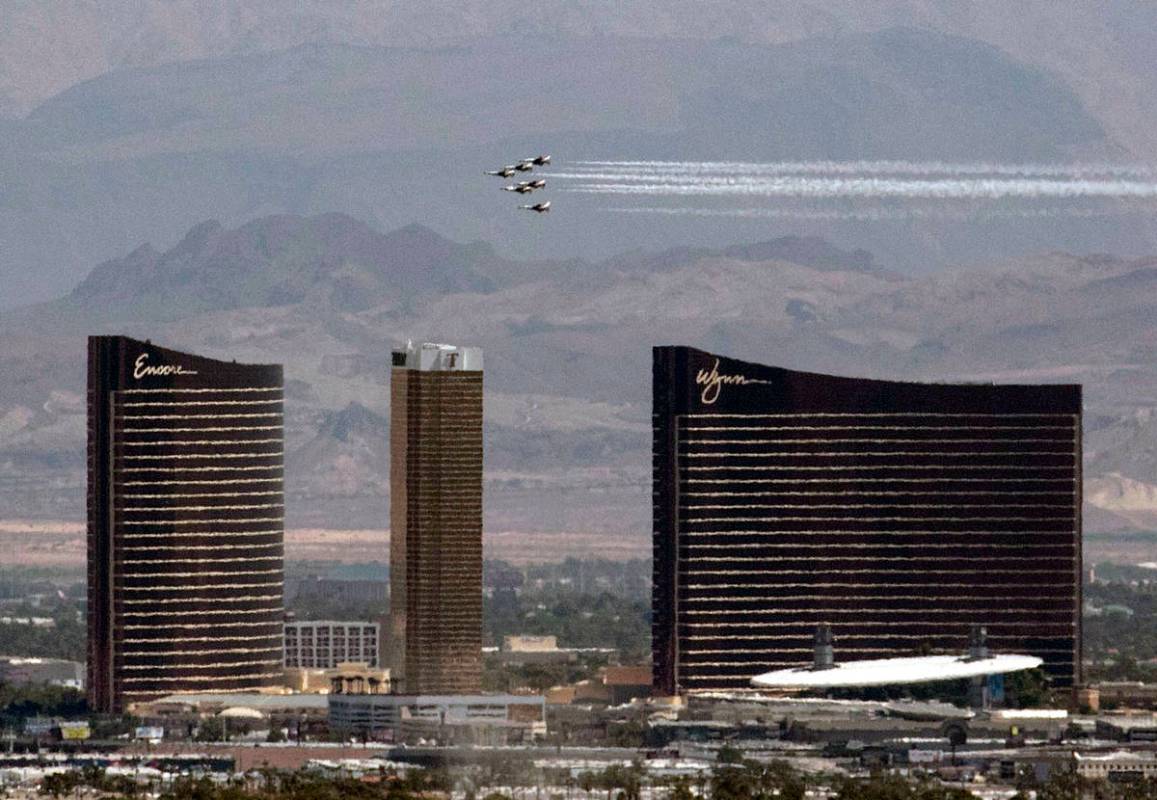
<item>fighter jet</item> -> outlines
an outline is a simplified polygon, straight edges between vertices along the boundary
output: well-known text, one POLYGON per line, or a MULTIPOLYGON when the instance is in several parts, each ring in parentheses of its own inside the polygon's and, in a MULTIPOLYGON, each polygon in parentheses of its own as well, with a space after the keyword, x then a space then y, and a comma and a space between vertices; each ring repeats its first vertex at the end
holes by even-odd
POLYGON ((484 174, 506 178, 512 177, 519 169, 514 165, 507 165, 498 170, 488 171, 484 174))
POLYGON ((533 211, 537 213, 548 213, 551 208, 551 202, 548 201, 543 202, 531 205, 520 205, 519 208, 533 211))
POLYGON ((521 181, 514 185, 503 187, 505 191, 512 191, 525 194, 536 190, 545 188, 547 182, 543 179, 528 181, 521 181))
POLYGON ((539 155, 534 157, 521 159, 519 163, 528 163, 537 166, 543 166, 551 163, 551 155, 539 155))
POLYGON ((514 165, 514 169, 523 172, 528 172, 533 170, 535 165, 534 160, 523 160, 514 165))

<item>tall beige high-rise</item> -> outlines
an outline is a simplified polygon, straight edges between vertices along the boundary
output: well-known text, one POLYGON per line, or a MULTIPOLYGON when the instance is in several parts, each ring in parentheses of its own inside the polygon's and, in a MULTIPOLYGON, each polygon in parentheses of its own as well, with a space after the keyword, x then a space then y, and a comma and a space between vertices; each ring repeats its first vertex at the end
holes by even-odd
POLYGON ((395 686, 405 694, 451 694, 478 693, 481 689, 482 588, 482 349, 435 344, 410 345, 394 352, 391 386, 391 551, 390 660, 395 686))

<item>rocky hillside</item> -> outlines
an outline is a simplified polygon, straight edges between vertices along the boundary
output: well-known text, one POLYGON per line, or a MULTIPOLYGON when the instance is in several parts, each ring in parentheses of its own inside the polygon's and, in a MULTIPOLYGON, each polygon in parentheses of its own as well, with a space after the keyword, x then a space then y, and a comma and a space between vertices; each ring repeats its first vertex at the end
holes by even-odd
POLYGON ((411 228, 384 234, 347 217, 266 218, 235 229, 205 222, 171 249, 139 248, 125 258, 103 264, 68 298, 0 316, 0 504, 8 517, 83 518, 84 335, 117 331, 222 358, 285 362, 287 382, 289 524, 294 527, 383 527, 388 501, 388 350, 410 338, 479 344, 486 349, 487 526, 492 531, 569 531, 646 537, 649 528, 650 345, 683 343, 788 367, 871 377, 965 381, 1061 381, 1085 384, 1086 522, 1090 533, 1153 531, 1157 520, 1157 424, 1153 398, 1157 396, 1157 261, 1053 254, 935 277, 903 278, 861 251, 843 250, 821 240, 785 239, 739 247, 642 253, 602 262, 506 262, 484 245, 459 245, 428 230, 411 228), (327 290, 343 276, 356 276, 356 300, 327 290), (159 285, 183 299, 158 308, 159 285), (414 284, 418 265, 440 290, 414 284))

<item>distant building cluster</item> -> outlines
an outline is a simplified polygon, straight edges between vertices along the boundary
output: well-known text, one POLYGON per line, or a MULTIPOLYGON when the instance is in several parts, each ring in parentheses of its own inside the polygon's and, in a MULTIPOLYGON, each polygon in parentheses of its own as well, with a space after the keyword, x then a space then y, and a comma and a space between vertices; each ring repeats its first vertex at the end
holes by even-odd
MULTIPOLYGON (((1080 683, 1081 387, 914 384, 832 377, 742 362, 685 347, 657 347, 653 363, 654 502, 653 667, 607 667, 598 680, 557 688, 551 701, 623 704, 641 696, 748 691, 755 675, 809 665, 820 624, 845 661, 961 651, 978 625, 986 628, 992 648, 1036 655, 1058 686, 1080 683)), ((483 363, 479 348, 411 343, 393 353, 391 377, 390 613, 386 621, 284 620, 284 392, 281 366, 216 361, 121 336, 94 336, 89 342, 88 490, 88 697, 93 710, 119 714, 133 707, 177 708, 183 697, 237 697, 289 685, 300 692, 327 691, 330 723, 339 732, 396 736, 437 725, 462 733, 488 726, 530 737, 544 729, 543 698, 482 694, 482 541, 483 363)), ((291 582, 293 595, 367 606, 385 601, 384 581, 335 582, 313 577, 291 582)), ((509 637, 495 654, 504 664, 569 663, 585 650, 560 648, 554 636, 509 637)))

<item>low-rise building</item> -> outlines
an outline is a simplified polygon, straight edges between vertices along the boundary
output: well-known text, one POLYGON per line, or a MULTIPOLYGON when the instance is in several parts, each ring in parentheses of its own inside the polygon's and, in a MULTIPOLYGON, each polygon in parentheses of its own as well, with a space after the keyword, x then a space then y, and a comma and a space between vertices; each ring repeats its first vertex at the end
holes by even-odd
POLYGON ((1133 716, 1123 715, 1121 716, 1100 716, 1096 721, 1096 735, 1101 738, 1132 742, 1157 742, 1157 716, 1149 715, 1143 715, 1133 716))
POLYGON ((1097 690, 1099 706, 1106 708, 1119 708, 1152 709, 1157 708, 1157 684, 1148 684, 1138 681, 1101 682, 1090 688, 1097 690))
POLYGON ((380 624, 363 621, 327 621, 289 621, 285 623, 284 654, 284 666, 288 669, 334 669, 340 664, 350 662, 363 662, 373 669, 379 666, 380 624))
POLYGON ((1113 753, 1084 755, 1079 753, 1074 755, 1077 773, 1082 777, 1090 779, 1105 779, 1116 782, 1125 782, 1157 777, 1157 754, 1150 752, 1118 751, 1113 753))
POLYGON ((498 694, 490 695, 407 695, 331 693, 328 697, 330 730, 345 735, 354 735, 386 741, 410 741, 421 738, 447 742, 466 742, 478 744, 496 744, 526 742, 546 734, 545 704, 542 696, 498 694))
POLYGON ((83 685, 84 665, 78 662, 60 659, 0 656, 0 683, 13 684, 47 684, 82 689, 83 685))
POLYGON ((294 692, 324 694, 332 692, 337 693, 388 693, 391 688, 390 670, 371 667, 363 662, 348 662, 331 669, 286 668, 285 673, 285 687, 294 692))
POLYGON ((618 652, 615 648, 583 648, 559 647, 555 636, 521 635, 504 636, 501 648, 496 651, 490 650, 504 664, 515 664, 575 663, 581 658, 604 662, 617 660, 618 652))

